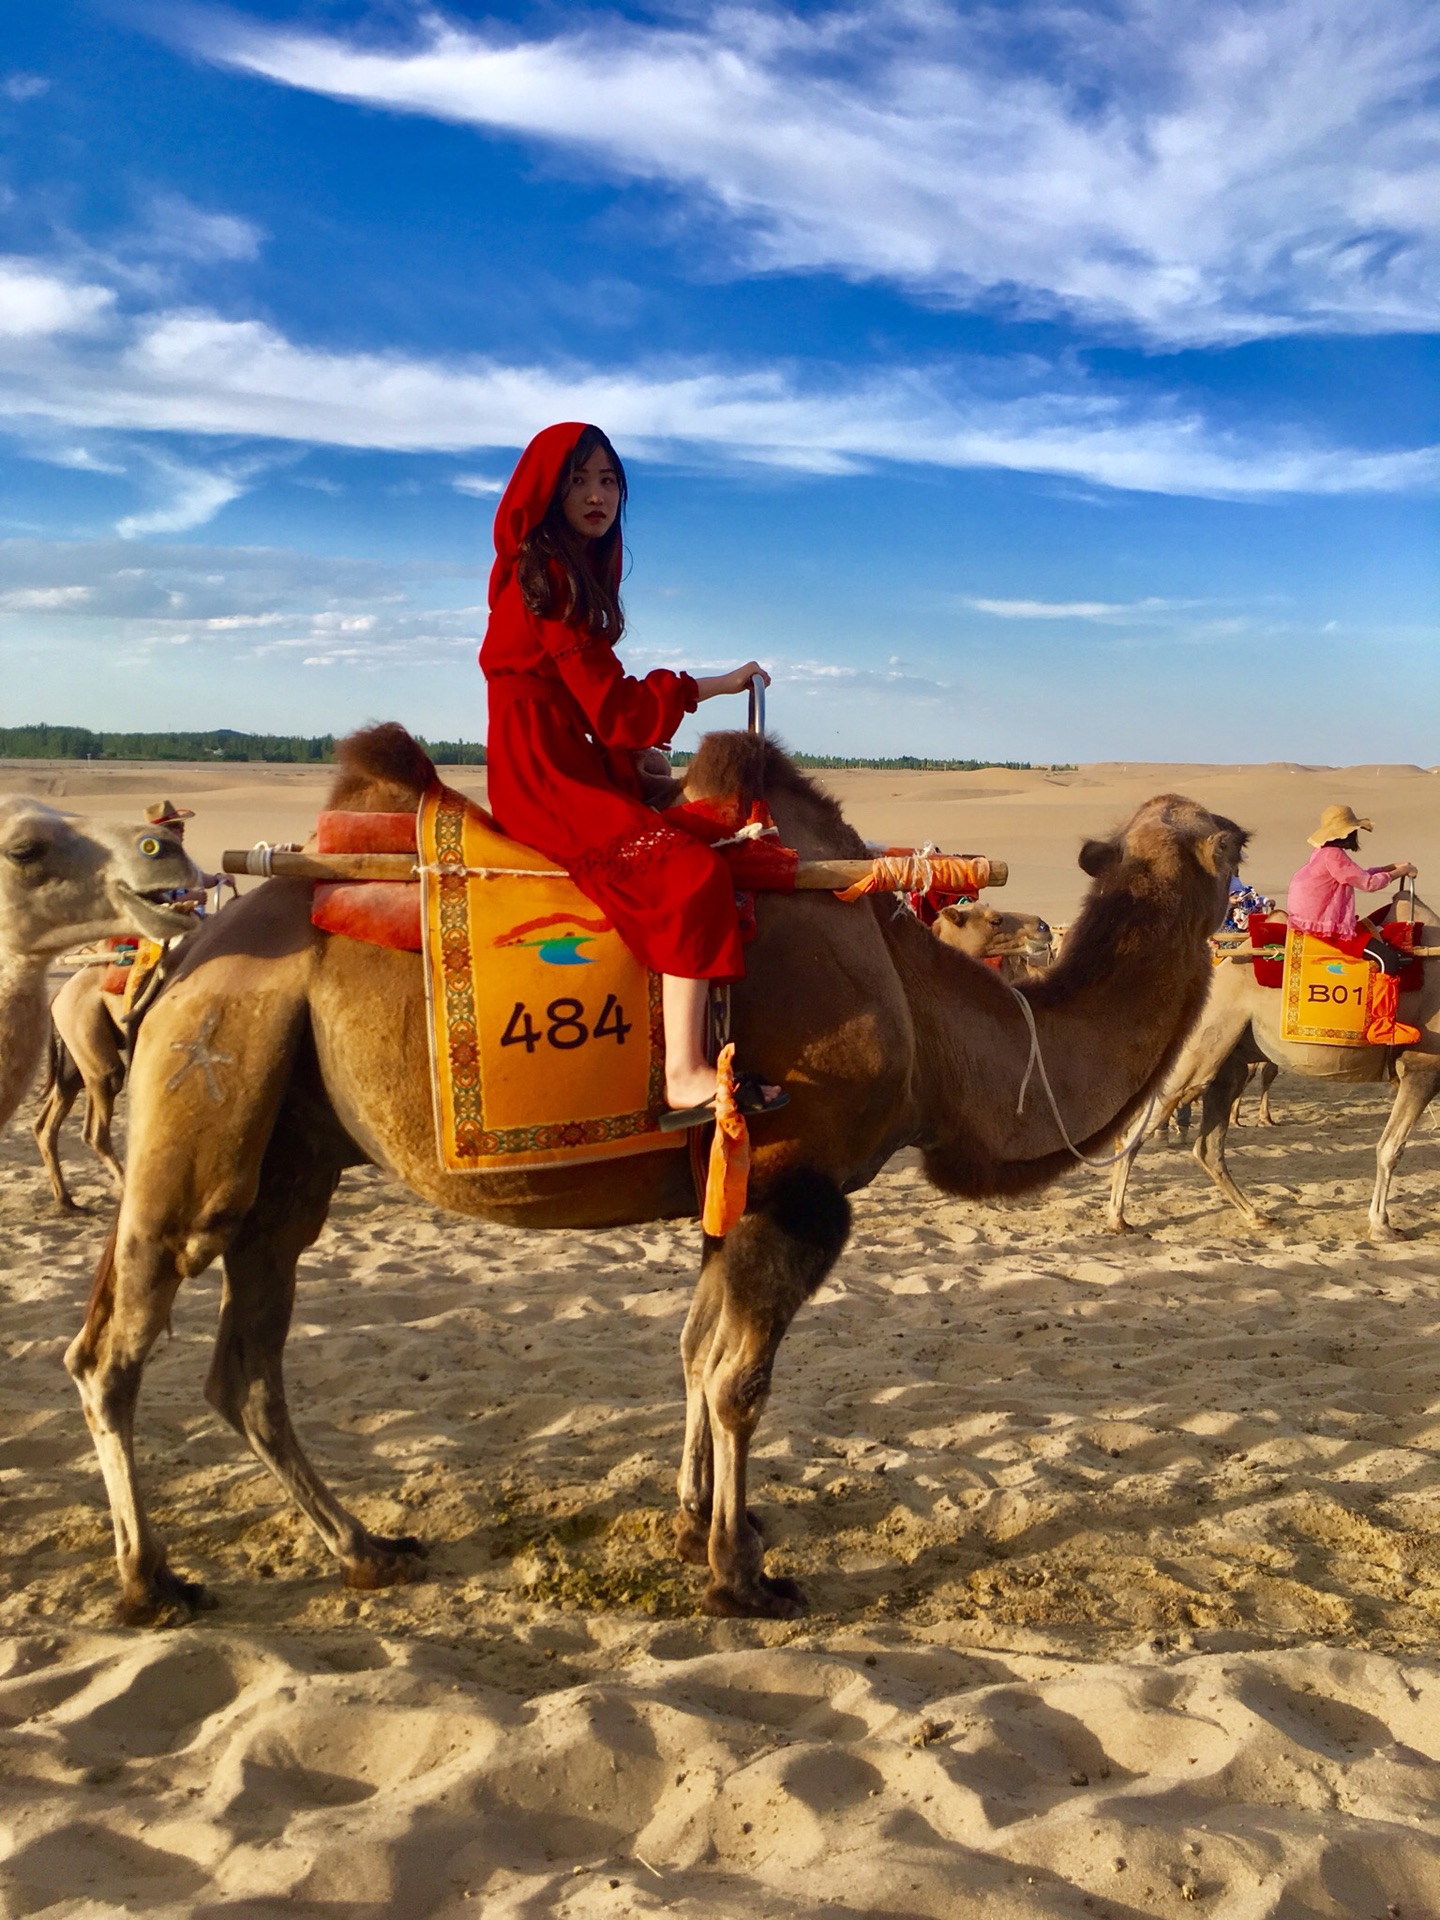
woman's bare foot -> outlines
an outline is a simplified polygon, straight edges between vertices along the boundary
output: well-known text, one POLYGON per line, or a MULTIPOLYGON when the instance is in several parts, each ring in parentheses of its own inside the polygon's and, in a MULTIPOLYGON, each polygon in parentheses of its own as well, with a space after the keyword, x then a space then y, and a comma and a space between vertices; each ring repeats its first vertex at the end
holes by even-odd
POLYGON ((715 1068, 710 1067, 702 1071, 672 1074, 668 1070, 666 1077, 666 1103, 673 1109, 687 1108, 703 1104, 714 1096, 717 1084, 715 1068))

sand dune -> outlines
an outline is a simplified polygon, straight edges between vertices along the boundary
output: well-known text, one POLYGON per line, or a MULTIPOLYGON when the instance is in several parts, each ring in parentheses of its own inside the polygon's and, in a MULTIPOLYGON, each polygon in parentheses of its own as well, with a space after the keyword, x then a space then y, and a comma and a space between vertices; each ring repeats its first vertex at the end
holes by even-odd
MULTIPOLYGON (((201 1395, 219 1293, 215 1272, 186 1287, 147 1375, 140 1425, 142 1471, 177 1568, 207 1580, 221 1604, 189 1628, 155 1636, 113 1630, 109 1523, 92 1449, 61 1362, 108 1222, 108 1196, 72 1125, 65 1147, 87 1215, 57 1219, 23 1125, 0 1138, 0 1500, 0 1913, 100 1920, 124 1908, 160 1917, 684 1915, 1111 1916, 1430 1917, 1440 1912, 1440 1407, 1436 1394, 1440 1133, 1425 1122, 1399 1172, 1395 1215, 1414 1237, 1379 1250, 1360 1244, 1386 1090, 1335 1090, 1282 1078, 1279 1129, 1232 1136, 1233 1168, 1276 1225, 1250 1232, 1176 1147, 1147 1150, 1132 1184, 1133 1239, 1098 1233, 1104 1183, 1078 1171, 1045 1196, 1001 1208, 944 1199, 902 1155, 858 1201, 851 1247, 784 1345, 751 1483, 776 1568, 804 1582, 813 1610, 797 1624, 710 1622, 695 1612, 701 1578, 667 1553, 682 1405, 676 1346, 698 1256, 689 1224, 541 1237, 444 1217, 366 1171, 349 1177, 303 1271, 288 1376, 302 1436, 367 1523, 431 1542, 430 1578, 408 1589, 347 1594, 309 1532, 201 1395)), ((1158 788, 1192 790, 1258 829, 1257 878, 1284 877, 1322 800, 1343 797, 1382 822, 1376 851, 1435 854, 1434 777, 1409 768, 1331 772, 1274 767, 833 777, 864 831, 1002 853, 1016 868, 1011 897, 1061 918, 1074 902, 1073 847, 1158 788)), ((160 793, 198 807, 197 851, 304 834, 325 787, 315 770, 144 770, 133 788, 100 767, 61 774, 64 802, 121 815, 160 793)))
MULTIPOLYGON (((1377 824, 1366 846, 1377 863, 1409 857, 1440 894, 1440 770, 1375 765, 1335 769, 1272 763, 1262 766, 1103 764, 1063 771, 990 769, 949 774, 834 771, 818 775, 840 798, 849 817, 866 836, 893 844, 936 844, 952 852, 985 852, 1009 861, 1012 875, 1005 902, 1062 921, 1073 917, 1085 883, 1075 859, 1083 839, 1110 831, 1144 799, 1158 792, 1181 791, 1236 819, 1253 834, 1245 873, 1261 890, 1279 897, 1308 851, 1304 842, 1327 802, 1340 799, 1377 824)), ((166 797, 197 810, 188 840, 202 864, 214 868, 224 847, 305 838, 331 777, 325 768, 186 766, 0 761, 0 791, 30 791, 106 818, 127 817, 152 798, 166 797)), ((445 769, 449 783, 483 800, 486 789, 483 768, 445 769)))

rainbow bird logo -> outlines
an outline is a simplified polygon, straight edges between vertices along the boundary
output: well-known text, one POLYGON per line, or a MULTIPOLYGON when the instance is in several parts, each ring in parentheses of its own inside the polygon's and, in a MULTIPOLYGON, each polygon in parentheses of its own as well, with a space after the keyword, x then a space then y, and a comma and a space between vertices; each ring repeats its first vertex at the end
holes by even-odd
POLYGON ((592 964, 592 958, 579 952, 580 947, 593 943, 596 935, 613 930, 611 923, 603 917, 593 920, 578 915, 553 914, 523 923, 496 937, 493 943, 496 948, 519 947, 534 949, 542 963, 557 966, 574 966, 592 964))

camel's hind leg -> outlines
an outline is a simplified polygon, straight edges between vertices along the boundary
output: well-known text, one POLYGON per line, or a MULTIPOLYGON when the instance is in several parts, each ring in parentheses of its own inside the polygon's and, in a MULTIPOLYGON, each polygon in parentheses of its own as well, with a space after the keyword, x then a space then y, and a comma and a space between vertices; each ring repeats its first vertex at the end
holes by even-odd
POLYGON ((226 963, 201 968, 157 1004, 139 1037, 132 1074, 131 1170, 112 1241, 101 1264, 82 1328, 66 1354, 105 1479, 115 1530, 123 1620, 137 1625, 187 1614, 200 1600, 200 1589, 169 1572, 164 1549, 146 1516, 138 1482, 133 1442, 135 1412, 143 1366, 183 1280, 197 1275, 227 1247, 254 1203, 264 1154, 305 1021, 301 954, 288 978, 284 961, 270 963, 268 995, 248 997, 235 992, 226 963))
POLYGON ((76 1211, 76 1205, 66 1183, 59 1147, 60 1131, 82 1090, 83 1080, 73 1058, 64 1044, 52 1030, 49 1075, 33 1125, 33 1131, 57 1206, 67 1212, 76 1211))
POLYGON ((86 1115, 83 1128, 85 1142, 106 1168, 117 1192, 123 1191, 123 1170, 113 1150, 112 1141, 112 1126, 116 1099, 124 1084, 124 1065, 117 1060, 117 1064, 98 1079, 86 1084, 86 1115))
POLYGON ((1440 1088, 1440 1058, 1425 1054, 1404 1054, 1396 1065, 1399 1082, 1390 1114, 1377 1147, 1377 1172, 1369 1213, 1369 1238, 1378 1242, 1392 1241, 1402 1237, 1389 1220, 1388 1205, 1392 1176, 1415 1125, 1440 1088))
MULTIPOLYGON (((688 1325, 687 1377, 698 1369, 709 1444, 698 1433, 698 1417, 686 1426, 688 1489, 702 1501, 706 1451, 713 1455, 708 1557, 711 1575, 703 1604, 707 1613, 788 1618, 803 1610, 803 1596, 793 1582, 765 1576, 763 1542, 746 1509, 746 1485, 749 1448, 769 1393, 773 1365, 781 1340, 800 1305, 816 1290, 843 1248, 849 1225, 849 1206, 830 1179, 804 1170, 782 1176, 761 1205, 741 1219, 722 1243, 711 1243, 697 1300, 699 1312, 688 1325)), ((682 1527, 700 1519, 693 1508, 682 1517, 682 1527)), ((682 1477, 682 1503, 687 1498, 687 1481, 682 1477)))
POLYGON ((419 1575, 422 1550, 419 1540, 372 1535, 340 1504, 307 1459, 291 1425, 283 1381, 283 1351, 291 1320, 298 1260, 322 1229, 343 1162, 314 1148, 288 1115, 282 1115, 266 1155, 257 1199, 226 1252, 221 1315, 205 1396, 238 1432, 308 1518, 327 1547, 342 1563, 346 1585, 368 1589, 403 1582, 419 1575))

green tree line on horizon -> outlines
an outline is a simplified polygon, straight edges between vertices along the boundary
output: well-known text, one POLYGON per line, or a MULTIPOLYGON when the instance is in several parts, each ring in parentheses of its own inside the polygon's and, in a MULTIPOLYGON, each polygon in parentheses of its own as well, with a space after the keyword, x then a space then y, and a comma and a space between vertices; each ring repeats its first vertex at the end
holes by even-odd
MULTIPOLYGON (((43 723, 0 729, 0 758, 72 760, 299 764, 332 762, 335 756, 336 737, 253 734, 230 729, 190 732, 111 732, 43 723)), ((789 759, 806 769, 949 772, 985 769, 1031 770, 1032 762, 916 756, 861 757, 791 752, 789 759)), ((486 765, 485 749, 481 743, 417 738, 438 765, 486 765)), ((683 750, 672 755, 676 766, 687 765, 692 754, 683 750)))
MULTIPOLYGON (((39 723, 27 726, 0 728, 0 758, 193 762, 327 763, 335 759, 335 735, 297 736, 246 733, 230 729, 190 732, 113 732, 39 723)), ((485 765, 485 750, 478 742, 420 740, 437 765, 485 765)))

